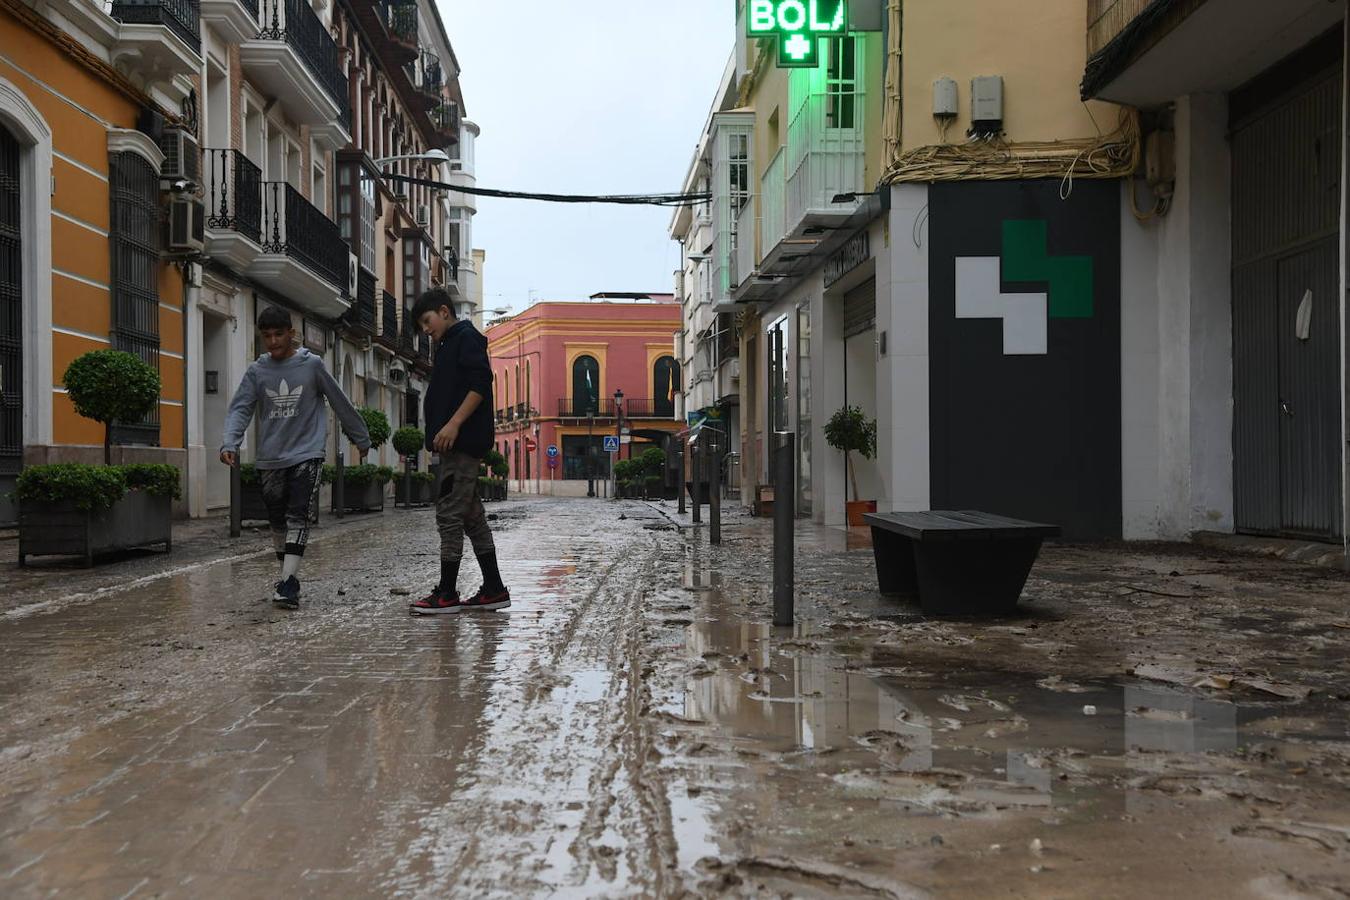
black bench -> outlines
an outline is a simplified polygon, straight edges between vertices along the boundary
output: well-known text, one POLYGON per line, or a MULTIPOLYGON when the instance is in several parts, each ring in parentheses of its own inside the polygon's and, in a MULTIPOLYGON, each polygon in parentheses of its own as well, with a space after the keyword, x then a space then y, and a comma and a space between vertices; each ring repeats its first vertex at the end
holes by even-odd
POLYGON ((880 591, 884 596, 918 596, 925 613, 934 615, 1001 614, 1014 610, 1044 539, 1060 536, 1060 527, 1017 520, 981 512, 930 511, 866 515, 865 520, 871 526, 880 591))

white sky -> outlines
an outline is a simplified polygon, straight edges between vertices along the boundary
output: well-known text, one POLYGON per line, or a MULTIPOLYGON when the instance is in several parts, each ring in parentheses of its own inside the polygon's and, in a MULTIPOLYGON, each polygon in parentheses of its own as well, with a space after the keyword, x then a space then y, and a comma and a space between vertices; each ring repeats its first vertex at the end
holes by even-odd
MULTIPOLYGON (((439 0, 441 14, 463 71, 461 78, 468 117, 483 128, 476 150, 476 174, 479 187, 570 194, 658 193, 679 191, 734 41, 733 0, 591 0, 585 4, 546 0, 439 0)), ((671 210, 480 198, 474 233, 474 246, 487 252, 484 307, 526 308, 532 290, 536 299, 579 299, 601 291, 672 292, 679 247, 666 237, 671 210)))

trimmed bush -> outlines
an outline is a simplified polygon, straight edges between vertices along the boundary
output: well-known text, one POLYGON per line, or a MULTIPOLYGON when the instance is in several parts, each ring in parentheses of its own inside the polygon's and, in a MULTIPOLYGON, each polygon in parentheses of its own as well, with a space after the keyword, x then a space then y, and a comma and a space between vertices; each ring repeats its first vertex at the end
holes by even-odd
POLYGON ((393 435, 393 444, 395 451, 404 457, 416 456, 425 446, 425 435, 423 431, 417 428, 408 426, 400 429, 393 435))
POLYGON ((21 504, 52 504, 69 502, 79 510, 92 512, 109 509, 127 493, 127 479, 120 468, 72 463, 27 467, 19 476, 14 494, 21 504))
POLYGON ((362 464, 346 468, 345 473, 345 481, 347 485, 354 487, 362 487, 372 484, 385 485, 393 479, 394 473, 392 468, 367 464, 362 464))
POLYGON ((378 466, 376 476, 377 483, 382 485, 387 484, 395 478, 395 472, 393 468, 388 466, 378 466))
POLYGON ((240 464, 240 481, 243 486, 250 486, 260 483, 260 477, 256 465, 251 463, 240 464))
POLYGON ((647 476, 662 476, 666 465, 666 455, 664 451, 656 447, 652 447, 643 452, 638 460, 642 470, 647 476))
POLYGON ((129 490, 143 490, 154 496, 169 497, 176 500, 181 497, 181 484, 179 470, 175 466, 167 464, 135 464, 118 467, 122 472, 129 490))
POLYGON ((335 483, 336 479, 336 466, 332 464, 323 464, 320 477, 321 484, 326 485, 331 485, 335 483))
POLYGON ((420 471, 411 473, 411 479, 413 483, 430 485, 435 483, 435 474, 431 472, 423 472, 420 471))
POLYGON ((358 411, 364 421, 371 440, 371 449, 377 449, 389 441, 391 434, 391 428, 388 418, 382 411, 370 408, 362 408, 358 411))
POLYGON ((154 410, 159 401, 162 385, 159 373, 134 354, 113 350, 100 350, 86 353, 72 361, 64 374, 63 383, 78 414, 103 424, 105 431, 104 451, 105 465, 111 465, 111 436, 114 423, 138 423, 154 410))

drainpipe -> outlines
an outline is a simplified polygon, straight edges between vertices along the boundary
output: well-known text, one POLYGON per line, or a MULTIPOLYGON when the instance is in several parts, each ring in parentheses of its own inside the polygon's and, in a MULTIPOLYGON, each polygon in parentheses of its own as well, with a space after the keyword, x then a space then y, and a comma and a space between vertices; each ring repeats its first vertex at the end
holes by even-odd
MULTIPOLYGON (((184 478, 185 486, 184 494, 187 517, 192 519, 194 506, 198 498, 194 492, 192 450, 193 420, 196 410, 193 400, 191 369, 195 356, 191 339, 193 318, 197 313, 200 300, 201 262, 184 262, 180 268, 183 282, 183 307, 182 324, 184 356, 183 373, 183 448, 185 452, 184 478)), ((205 498, 202 498, 202 511, 205 515, 205 498)), ((203 471, 203 483, 207 474, 203 471)), ((196 364, 201 365, 199 357, 196 364)))

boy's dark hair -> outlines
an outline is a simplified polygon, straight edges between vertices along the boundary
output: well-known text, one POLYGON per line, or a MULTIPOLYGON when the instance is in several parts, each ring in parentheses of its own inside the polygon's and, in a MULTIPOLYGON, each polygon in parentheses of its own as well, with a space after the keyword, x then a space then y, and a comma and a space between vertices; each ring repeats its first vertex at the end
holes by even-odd
POLYGON ((446 289, 438 287, 427 290, 420 296, 412 309, 411 314, 415 322, 420 321, 421 317, 428 313, 436 312, 443 306, 450 310, 451 318, 455 318, 455 310, 453 297, 446 289))
POLYGON ((271 305, 264 309, 257 318, 257 327, 261 330, 289 330, 293 328, 293 322, 289 312, 275 305, 271 305))

